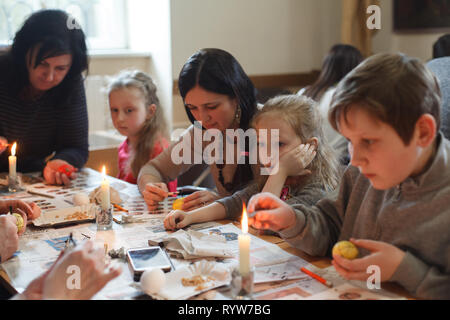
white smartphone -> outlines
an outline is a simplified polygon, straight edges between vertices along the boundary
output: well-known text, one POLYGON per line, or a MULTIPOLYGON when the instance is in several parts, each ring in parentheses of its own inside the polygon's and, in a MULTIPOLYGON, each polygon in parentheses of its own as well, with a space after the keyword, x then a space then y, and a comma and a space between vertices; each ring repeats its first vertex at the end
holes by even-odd
POLYGON ((164 250, 163 250, 158 246, 154 246, 152 247, 130 249, 127 250, 127 259, 130 267, 134 275, 135 279, 140 277, 145 270, 156 268, 160 268, 165 272, 171 271, 172 265, 170 259, 164 250))

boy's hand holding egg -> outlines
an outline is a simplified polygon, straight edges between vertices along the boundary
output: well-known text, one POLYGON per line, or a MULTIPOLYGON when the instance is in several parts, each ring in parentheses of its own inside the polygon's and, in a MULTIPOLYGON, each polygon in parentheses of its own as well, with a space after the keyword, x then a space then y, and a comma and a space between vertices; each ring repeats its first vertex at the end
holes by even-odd
POLYGON ((348 241, 338 241, 334 246, 332 250, 332 254, 335 255, 339 255, 345 258, 350 260, 354 259, 358 256, 359 252, 357 248, 352 242, 348 241))

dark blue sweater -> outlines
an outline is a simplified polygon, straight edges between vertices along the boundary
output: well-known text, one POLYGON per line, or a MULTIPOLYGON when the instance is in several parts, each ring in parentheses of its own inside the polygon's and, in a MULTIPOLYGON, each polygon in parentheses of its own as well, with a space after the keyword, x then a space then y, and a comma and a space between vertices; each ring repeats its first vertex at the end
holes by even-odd
MULTIPOLYGON (((62 99, 57 97, 57 93, 53 90, 48 91, 35 101, 24 101, 17 96, 12 94, 8 81, 8 77, 0 72, 0 136, 4 136, 11 143, 17 141, 17 172, 41 171, 45 166, 44 159, 55 151, 56 153, 53 159, 62 159, 79 168, 83 167, 88 158, 88 120, 84 85, 81 77, 62 99)), ((0 172, 8 172, 8 157, 10 153, 8 149, 0 155, 0 172)))

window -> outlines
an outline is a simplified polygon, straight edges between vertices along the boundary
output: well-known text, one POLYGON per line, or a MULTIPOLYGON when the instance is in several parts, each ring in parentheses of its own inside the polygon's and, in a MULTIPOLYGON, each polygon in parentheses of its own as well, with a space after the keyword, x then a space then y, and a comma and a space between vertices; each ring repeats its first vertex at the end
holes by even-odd
POLYGON ((11 44, 16 32, 21 26, 27 17, 33 12, 42 9, 58 8, 64 10, 74 17, 81 26, 87 37, 88 49, 93 50, 120 49, 127 49, 126 14, 126 0, 1 0, 0 5, 0 45, 11 44))

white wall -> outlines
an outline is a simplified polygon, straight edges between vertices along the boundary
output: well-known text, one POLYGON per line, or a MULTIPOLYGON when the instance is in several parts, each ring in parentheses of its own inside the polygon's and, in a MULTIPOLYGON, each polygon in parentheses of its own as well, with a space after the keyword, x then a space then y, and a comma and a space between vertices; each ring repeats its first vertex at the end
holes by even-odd
POLYGON ((426 61, 432 58, 432 49, 433 43, 445 33, 421 33, 401 34, 393 32, 393 4, 391 0, 380 0, 380 5, 382 17, 381 18, 382 23, 381 28, 374 37, 373 42, 373 47, 374 53, 385 52, 402 52, 410 56, 419 57, 422 61, 426 61))
POLYGON ((151 52, 151 60, 149 73, 153 78, 158 88, 158 96, 167 118, 170 129, 172 122, 172 82, 171 48, 170 13, 170 0, 130 0, 128 4, 129 35, 130 49, 140 51, 146 51, 151 52))
POLYGON ((173 79, 177 79, 179 72, 188 57, 199 49, 207 47, 217 47, 228 51, 235 56, 249 75, 281 74, 286 73, 308 72, 321 66, 323 56, 332 45, 340 40, 340 1, 335 0, 189 0, 171 0, 172 56, 172 73, 173 79))

